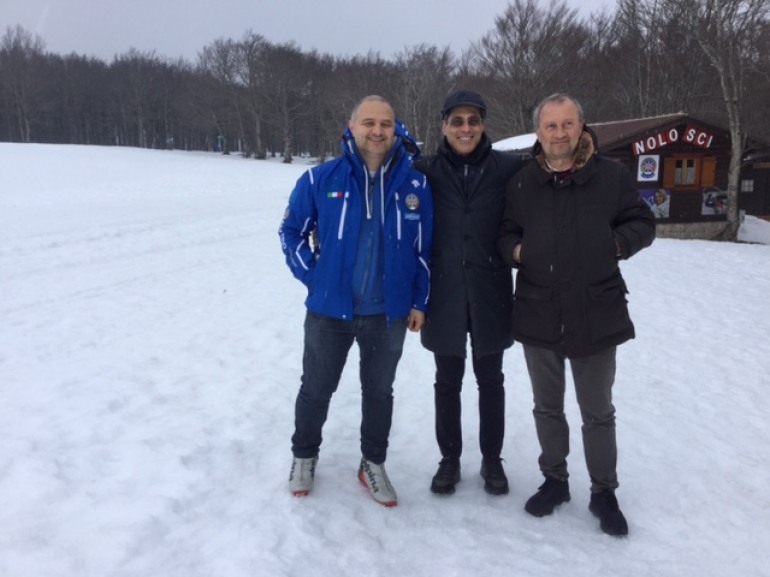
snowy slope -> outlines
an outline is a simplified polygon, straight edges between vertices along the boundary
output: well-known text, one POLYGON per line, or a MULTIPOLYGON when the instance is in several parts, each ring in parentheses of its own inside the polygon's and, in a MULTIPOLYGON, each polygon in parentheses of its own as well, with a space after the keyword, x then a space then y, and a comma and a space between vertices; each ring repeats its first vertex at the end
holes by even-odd
MULTIPOLYGON (((439 458, 432 431, 432 358, 409 333, 396 385, 396 406, 388 470, 401 500, 395 510, 377 506, 357 483, 359 402, 355 349, 332 405, 313 494, 300 500, 287 492, 294 399, 299 385, 304 292, 283 264, 276 233, 290 188, 306 166, 197 153, 90 147, 0 144, 0 496, 0 575, 12 577, 383 576, 677 576, 770 575, 763 553, 770 548, 770 431, 767 426, 770 325, 770 246, 661 239, 623 266, 638 338, 620 348, 616 400, 620 454, 620 503, 629 520, 631 537, 620 540, 603 535, 587 507, 589 494, 573 394, 568 395, 568 415, 573 428, 572 499, 551 518, 535 519, 523 512, 523 503, 540 483, 529 386, 519 345, 507 354, 507 437, 503 455, 513 491, 506 497, 485 495, 480 477, 474 382, 466 378, 464 478, 453 497, 432 496, 428 487, 439 458)), ((761 221, 753 240, 765 237, 761 221)))

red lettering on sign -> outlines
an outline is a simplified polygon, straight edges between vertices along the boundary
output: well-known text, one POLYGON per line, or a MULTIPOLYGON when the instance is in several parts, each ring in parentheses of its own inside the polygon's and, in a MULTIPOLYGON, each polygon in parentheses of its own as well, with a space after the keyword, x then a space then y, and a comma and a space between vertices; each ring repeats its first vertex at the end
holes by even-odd
POLYGON ((679 135, 677 129, 673 128, 668 132, 669 140, 671 143, 675 142, 679 139, 679 135))
POLYGON ((695 146, 703 148, 710 148, 713 141, 714 136, 708 132, 692 126, 688 126, 685 133, 684 141, 695 146))
POLYGON ((679 134, 676 128, 672 128, 667 132, 660 132, 653 136, 634 142, 633 147, 633 151, 636 156, 664 147, 679 140, 679 134))

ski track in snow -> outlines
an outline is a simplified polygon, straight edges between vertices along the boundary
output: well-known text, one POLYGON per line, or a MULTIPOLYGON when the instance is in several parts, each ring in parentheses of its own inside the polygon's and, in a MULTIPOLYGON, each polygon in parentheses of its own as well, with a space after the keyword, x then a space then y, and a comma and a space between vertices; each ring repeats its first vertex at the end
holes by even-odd
POLYGON ((396 382, 396 407, 387 468, 401 499, 396 509, 377 507, 356 480, 360 401, 355 347, 331 406, 313 494, 300 500, 287 492, 294 401, 301 369, 304 290, 284 266, 276 231, 291 188, 308 163, 290 165, 209 154, 92 147, 0 144, 3 183, 0 189, 0 440, 0 575, 12 577, 265 575, 470 576, 591 576, 770 575, 760 553, 770 546, 768 394, 770 323, 768 304, 770 246, 662 240, 622 265, 638 337, 620 348, 616 390, 621 487, 618 495, 632 532, 623 541, 604 536, 587 508, 589 494, 573 391, 567 390, 567 414, 572 427, 571 500, 548 519, 529 518, 522 505, 540 483, 528 380, 519 345, 506 354, 507 434, 503 457, 513 491, 503 498, 485 495, 480 480, 475 386, 469 374, 465 384, 463 479, 453 497, 437 499, 427 489, 439 458, 433 435, 432 359, 410 332, 396 382))

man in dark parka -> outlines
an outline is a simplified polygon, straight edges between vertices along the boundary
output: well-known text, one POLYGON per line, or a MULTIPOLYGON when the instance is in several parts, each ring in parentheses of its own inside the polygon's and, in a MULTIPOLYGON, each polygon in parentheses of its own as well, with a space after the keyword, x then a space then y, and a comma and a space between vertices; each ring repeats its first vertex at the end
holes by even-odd
POLYGON ((508 483, 501 461, 505 422, 503 351, 514 343, 511 331, 512 273, 496 249, 497 234, 502 221, 505 184, 522 166, 521 157, 493 150, 485 129, 486 105, 479 94, 464 89, 448 95, 442 110, 444 138, 435 155, 425 157, 416 163, 416 168, 427 175, 434 199, 434 229, 431 276, 431 303, 421 337, 422 346, 433 352, 436 366, 435 397, 435 424, 437 440, 442 457, 430 489, 437 494, 453 494, 460 477, 460 458, 462 450, 461 391, 465 367, 467 339, 470 333, 473 367, 479 391, 479 440, 482 456, 481 475, 485 481, 485 491, 497 495, 508 493, 508 483))
POLYGON ((575 99, 560 93, 544 99, 535 109, 533 120, 538 139, 533 149, 533 159, 507 186, 505 216, 498 244, 503 259, 517 269, 513 319, 515 339, 522 344, 533 390, 535 423, 541 450, 539 465, 545 481, 525 505, 526 512, 538 517, 550 515, 555 507, 570 500, 568 478, 569 428, 564 414, 565 362, 569 361, 582 421, 582 434, 585 458, 591 481, 590 510, 600 519, 602 531, 615 536, 627 535, 629 529, 615 497, 617 449, 612 391, 616 370, 616 346, 634 337, 634 328, 627 309, 627 291, 618 263, 653 243, 656 220, 648 205, 641 199, 631 172, 622 164, 597 154, 596 136, 586 128, 582 108, 575 99))

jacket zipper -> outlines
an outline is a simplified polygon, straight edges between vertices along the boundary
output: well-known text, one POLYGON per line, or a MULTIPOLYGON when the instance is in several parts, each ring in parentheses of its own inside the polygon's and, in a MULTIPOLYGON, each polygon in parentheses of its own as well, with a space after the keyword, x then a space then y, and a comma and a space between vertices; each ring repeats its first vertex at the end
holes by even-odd
POLYGON ((396 207, 397 217, 397 239, 401 241, 401 214, 399 200, 399 195, 397 191, 395 194, 396 207))
POLYGON ((349 195, 349 191, 346 191, 344 198, 343 205, 338 231, 338 240, 342 239, 348 204, 349 195))

